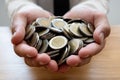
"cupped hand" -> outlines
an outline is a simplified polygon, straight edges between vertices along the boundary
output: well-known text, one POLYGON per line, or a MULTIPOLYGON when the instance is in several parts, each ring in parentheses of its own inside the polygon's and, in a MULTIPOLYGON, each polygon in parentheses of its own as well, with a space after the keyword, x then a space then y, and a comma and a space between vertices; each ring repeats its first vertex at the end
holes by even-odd
POLYGON ((41 7, 26 5, 28 6, 25 6, 21 8, 17 11, 15 12, 13 17, 11 26, 12 34, 13 34, 12 36, 12 40, 11 40, 14 45, 14 50, 16 54, 22 57, 24 57, 25 63, 30 66, 36 67, 45 66, 46 68, 51 70, 52 71, 57 71, 58 69, 57 63, 53 60, 51 60, 51 59, 48 55, 44 53, 40 54, 38 54, 37 50, 35 48, 28 45, 26 43, 24 40, 25 34, 25 27, 36 19, 36 18, 41 17, 49 17, 51 16, 51 12, 50 14, 49 12, 45 10, 40 8, 41 7))
POLYGON ((76 19, 80 18, 78 19, 82 19, 94 25, 95 29, 94 34, 93 32, 93 37, 95 41, 95 43, 92 43, 83 48, 79 50, 78 55, 72 55, 66 59, 68 60, 66 61, 67 65, 62 66, 60 69, 61 72, 65 72, 67 70, 71 67, 74 67, 81 66, 90 62, 92 56, 93 56, 98 53, 103 49, 105 45, 105 41, 106 37, 110 34, 110 26, 108 22, 108 20, 106 14, 96 9, 86 6, 79 5, 79 6, 73 8, 68 12, 64 15, 64 18, 76 19))

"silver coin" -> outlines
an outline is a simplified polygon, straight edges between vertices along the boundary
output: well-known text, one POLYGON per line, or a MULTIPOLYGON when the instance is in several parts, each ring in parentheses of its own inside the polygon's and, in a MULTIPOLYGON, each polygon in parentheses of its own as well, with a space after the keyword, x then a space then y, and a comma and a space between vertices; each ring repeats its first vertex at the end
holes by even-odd
POLYGON ((61 53, 58 53, 50 55, 51 58, 54 58, 60 54, 61 53))
POLYGON ((61 57, 58 62, 58 65, 60 65, 64 63, 65 61, 66 63, 66 60, 69 55, 70 51, 70 45, 69 45, 63 50, 65 51, 61 53, 63 53, 61 57))
POLYGON ((65 58, 68 51, 68 50, 67 46, 64 50, 63 52, 62 50, 63 53, 59 61, 58 62, 58 66, 60 62, 61 64, 61 61, 65 58))
POLYGON ((90 33, 90 31, 88 29, 86 24, 85 23, 81 23, 79 26, 79 28, 80 32, 84 34, 84 35, 89 37, 93 35, 94 34, 90 33))
POLYGON ((40 24, 36 23, 36 22, 35 20, 31 25, 34 26, 38 26, 40 24))
POLYGON ((42 45, 40 49, 39 48, 39 53, 45 53, 48 47, 48 40, 46 39, 42 41, 42 45))
POLYGON ((89 23, 88 23, 87 27, 90 32, 93 33, 94 31, 94 26, 89 23))
POLYGON ((66 23, 63 19, 54 19, 51 21, 51 25, 56 28, 60 29, 65 26, 67 25, 67 21, 66 23))
POLYGON ((92 38, 89 38, 84 41, 87 45, 88 44, 95 42, 96 41, 92 38))
POLYGON ((67 26, 62 27, 63 34, 69 39, 72 39, 71 35, 70 37, 69 25, 65 25, 67 26))
POLYGON ((36 47, 35 47, 37 50, 38 52, 39 50, 40 49, 42 44, 42 40, 40 38, 39 40, 36 47))
POLYGON ((29 24, 26 28, 26 35, 28 35, 30 33, 32 26, 30 25, 29 24))
POLYGON ((36 21, 37 24, 39 24, 39 26, 43 26, 48 27, 50 26, 50 20, 47 18, 37 18, 36 21))
POLYGON ((51 40, 50 38, 49 45, 52 49, 60 49, 66 46, 68 41, 66 37, 62 36, 56 36, 55 38, 54 36, 51 40))
POLYGON ((29 28, 30 30, 25 36, 25 40, 29 39, 33 34, 35 32, 35 28, 36 27, 32 26, 29 28))
POLYGON ((37 33, 33 33, 33 35, 30 41, 29 45, 33 47, 37 47, 36 46, 39 40, 38 34, 37 33))
POLYGON ((73 23, 70 25, 70 29, 71 35, 73 35, 77 37, 82 37, 82 35, 79 30, 80 23, 73 23))
POLYGON ((41 36, 41 39, 50 39, 56 36, 56 34, 49 32, 41 36))
POLYGON ((83 47, 83 41, 79 39, 73 39, 68 42, 68 43, 70 46, 70 54, 74 54, 80 49, 83 47))
POLYGON ((62 29, 63 34, 69 39, 73 39, 72 38, 68 32, 64 29, 62 29))
POLYGON ((51 27, 47 27, 52 31, 58 33, 62 33, 62 30, 57 28, 51 27))
POLYGON ((69 56, 70 50, 71 49, 69 43, 67 47, 68 48, 66 56, 67 58, 69 56))
POLYGON ((56 50, 52 51, 46 53, 49 55, 52 55, 57 53, 61 50, 56 50))
POLYGON ((64 59, 58 63, 58 66, 63 65, 61 64, 65 63, 67 58, 64 59))
POLYGON ((36 27, 38 31, 37 30, 39 37, 40 37, 48 33, 50 30, 46 28, 42 27, 36 27))
POLYGON ((39 18, 35 20, 37 21, 33 21, 33 23, 26 27, 26 31, 25 38, 26 42, 31 46, 35 47, 39 53, 44 53, 48 54, 51 58, 51 59, 55 60, 58 64, 59 65, 61 65, 65 63, 67 58, 71 55, 77 55, 79 50, 83 47, 84 47, 93 42, 95 42, 95 40, 91 37, 93 37, 94 27, 94 26, 87 22, 83 20, 79 19, 74 20, 72 19, 64 19, 63 17, 59 16, 52 16, 49 18, 39 18))

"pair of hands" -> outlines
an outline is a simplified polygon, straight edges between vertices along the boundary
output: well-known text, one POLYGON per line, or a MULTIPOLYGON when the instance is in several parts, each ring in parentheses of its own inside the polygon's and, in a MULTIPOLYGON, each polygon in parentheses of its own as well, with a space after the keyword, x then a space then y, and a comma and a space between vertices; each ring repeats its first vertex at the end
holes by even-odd
POLYGON ((72 55, 69 57, 68 57, 65 65, 62 65, 58 67, 57 63, 53 60, 51 60, 51 59, 48 55, 44 53, 42 54, 38 54, 37 50, 35 48, 28 45, 26 43, 24 40, 25 34, 25 27, 37 18, 40 17, 50 17, 52 14, 45 10, 38 7, 37 8, 30 6, 29 7, 29 8, 22 7, 19 11, 17 11, 14 15, 11 27, 13 35, 12 36, 12 42, 14 45, 14 50, 17 55, 21 57, 24 57, 25 63, 30 66, 35 67, 39 67, 43 66, 49 70, 55 72, 66 72, 70 67, 74 67, 81 66, 85 64, 89 63, 90 60, 92 56, 98 53, 104 48, 105 44, 105 38, 109 35, 110 31, 110 27, 107 19, 106 14, 102 13, 102 12, 86 6, 80 6, 78 10, 78 8, 74 8, 72 9, 63 16, 63 17, 68 18, 74 19, 76 18, 80 18, 85 20, 91 23, 95 26, 95 30, 93 36, 96 42, 97 43, 92 43, 81 49, 78 53, 78 55, 72 55))

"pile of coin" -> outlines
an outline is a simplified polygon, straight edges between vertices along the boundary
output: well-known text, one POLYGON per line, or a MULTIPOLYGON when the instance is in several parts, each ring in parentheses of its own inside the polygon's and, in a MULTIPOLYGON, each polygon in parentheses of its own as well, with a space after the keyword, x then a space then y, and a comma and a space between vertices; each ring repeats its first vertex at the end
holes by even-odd
POLYGON ((60 17, 51 17, 49 18, 38 18, 31 24, 26 27, 26 31, 25 40, 28 44, 29 45, 36 48, 39 54, 44 53, 46 53, 47 54, 59 64, 57 65, 60 65, 66 62, 67 57, 71 55, 76 55, 81 48, 84 47, 89 44, 93 42, 94 42, 93 36, 94 28, 91 24, 86 22, 86 21, 79 19, 74 20, 72 19, 67 19, 60 17))

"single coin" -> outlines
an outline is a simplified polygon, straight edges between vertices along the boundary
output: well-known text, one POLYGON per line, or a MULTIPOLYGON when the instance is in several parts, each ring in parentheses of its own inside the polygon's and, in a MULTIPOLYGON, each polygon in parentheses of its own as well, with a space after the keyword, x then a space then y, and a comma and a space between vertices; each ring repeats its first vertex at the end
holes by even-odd
POLYGON ((69 28, 70 25, 69 24, 65 26, 62 28, 63 33, 68 39, 72 39, 72 37, 70 33, 70 29, 69 31, 70 27, 69 28))
POLYGON ((41 36, 41 39, 50 39, 56 36, 56 34, 49 32, 41 36))
POLYGON ((80 49, 83 47, 83 41, 79 39, 73 39, 68 42, 68 43, 70 46, 70 54, 74 54, 80 49))
POLYGON ((36 27, 36 32, 38 32, 39 37, 40 37, 48 33, 50 30, 47 28, 39 26, 36 27))
POLYGON ((70 26, 70 31, 72 35, 73 33, 73 35, 78 37, 82 37, 82 35, 79 30, 80 23, 72 23, 70 26))
POLYGON ((29 24, 26 28, 26 35, 28 35, 30 33, 32 26, 30 25, 29 24))
POLYGON ((60 29, 65 26, 67 25, 67 21, 66 23, 63 19, 53 19, 51 22, 51 24, 52 26, 57 28, 60 29))
POLYGON ((48 27, 50 26, 50 19, 46 18, 37 18, 36 21, 37 24, 39 24, 39 26, 43 26, 48 27))
POLYGON ((42 41, 42 45, 39 51, 39 53, 45 53, 48 47, 48 40, 46 39, 42 41))
POLYGON ((51 54, 50 57, 53 58, 57 58, 55 57, 59 56, 60 53, 55 53, 57 54, 51 54))
POLYGON ((52 55, 58 53, 59 53, 60 50, 55 50, 53 51, 47 52, 48 55, 52 55))
POLYGON ((49 46, 53 49, 60 49, 66 46, 68 41, 66 37, 62 36, 55 36, 57 37, 53 37, 49 42, 49 46))
POLYGON ((68 51, 68 50, 67 46, 65 49, 63 49, 62 53, 64 54, 61 54, 61 57, 59 61, 58 60, 58 64, 65 58, 68 51))
POLYGON ((62 33, 62 30, 57 28, 51 27, 47 27, 52 31, 58 33, 62 33))
POLYGON ((81 23, 79 26, 79 28, 80 32, 84 34, 86 36, 90 37, 94 34, 90 33, 90 32, 87 27, 88 26, 84 23, 81 23))
POLYGON ((37 44, 39 39, 38 39, 37 35, 39 35, 37 33, 33 33, 33 35, 30 41, 29 45, 33 47, 36 47, 37 44))
POLYGON ((89 23, 88 23, 87 27, 90 32, 93 33, 94 31, 94 26, 89 23))
POLYGON ((29 39, 33 34, 35 32, 35 28, 36 27, 32 26, 29 28, 30 30, 27 34, 26 32, 25 39, 25 40, 29 39))
POLYGON ((57 17, 55 16, 50 16, 49 18, 50 22, 57 17))
POLYGON ((36 22, 35 20, 32 24, 32 26, 38 26, 40 24, 36 23, 36 22))
POLYGON ((55 57, 59 56, 60 53, 58 53, 50 55, 50 58, 57 58, 55 57))
POLYGON ((37 32, 33 33, 35 34, 36 44, 34 47, 36 48, 40 39, 39 40, 39 36, 37 32))
POLYGON ((35 47, 37 50, 38 52, 42 44, 42 40, 40 38, 39 40, 36 47, 35 47))
POLYGON ((66 48, 65 47, 63 51, 65 51, 61 53, 63 53, 61 57, 58 62, 58 66, 59 65, 63 64, 66 60, 66 59, 69 55, 70 51, 70 46, 69 44, 66 48))
POLYGON ((66 58, 70 55, 70 49, 71 49, 69 44, 67 46, 68 50, 67 51, 65 59, 66 58))
POLYGON ((62 29, 62 31, 65 37, 69 38, 67 39, 72 39, 72 38, 68 32, 64 29, 62 29))
POLYGON ((95 42, 96 41, 92 38, 89 38, 84 41, 86 44, 87 44, 95 42))
POLYGON ((67 58, 63 59, 62 61, 58 62, 58 66, 59 66, 65 63, 67 58))

